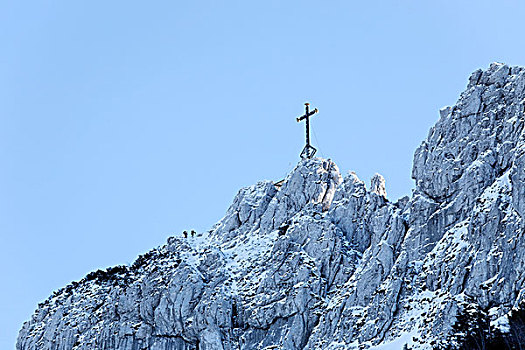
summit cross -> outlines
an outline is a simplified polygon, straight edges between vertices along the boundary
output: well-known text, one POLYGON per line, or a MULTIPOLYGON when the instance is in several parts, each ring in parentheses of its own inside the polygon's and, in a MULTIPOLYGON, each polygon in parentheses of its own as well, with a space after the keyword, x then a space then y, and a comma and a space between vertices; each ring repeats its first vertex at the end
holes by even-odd
POLYGON ((309 103, 305 103, 305 113, 304 115, 297 118, 296 117, 297 122, 299 122, 305 119, 306 119, 306 144, 301 153, 300 156, 303 159, 311 159, 317 151, 314 147, 310 145, 309 126, 309 117, 313 115, 319 111, 316 107, 313 111, 309 111, 309 103))

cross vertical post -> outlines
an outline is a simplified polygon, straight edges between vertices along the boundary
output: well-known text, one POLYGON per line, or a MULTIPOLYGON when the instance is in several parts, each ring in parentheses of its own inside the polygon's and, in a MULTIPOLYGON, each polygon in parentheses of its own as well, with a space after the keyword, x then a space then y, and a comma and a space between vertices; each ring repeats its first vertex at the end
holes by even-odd
POLYGON ((296 118, 297 122, 299 122, 305 119, 306 119, 306 144, 301 153, 300 156, 303 159, 311 159, 317 151, 314 147, 310 145, 309 126, 309 117, 314 115, 314 114, 318 112, 318 109, 316 108, 312 111, 309 110, 309 103, 305 103, 305 113, 303 116, 296 118))

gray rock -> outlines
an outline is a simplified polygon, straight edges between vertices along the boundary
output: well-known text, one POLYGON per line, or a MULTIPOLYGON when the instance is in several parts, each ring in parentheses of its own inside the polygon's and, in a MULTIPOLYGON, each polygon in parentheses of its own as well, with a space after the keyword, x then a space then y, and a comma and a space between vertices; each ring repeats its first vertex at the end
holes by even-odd
POLYGON ((387 196, 386 190, 385 181, 384 177, 381 175, 376 173, 372 178, 371 181, 371 192, 375 193, 386 198, 387 196))
POLYGON ((130 266, 122 266, 92 273, 82 280, 68 285, 39 305, 31 319, 22 326, 16 346, 18 350, 115 349, 123 350, 152 349, 174 350, 179 349, 362 349, 391 342, 400 348, 407 342, 414 349, 429 349, 437 345, 450 347, 454 336, 452 327, 458 315, 474 308, 490 309, 490 318, 500 324, 512 308, 525 300, 525 238, 522 218, 525 212, 525 139, 524 135, 525 69, 493 63, 488 69, 474 72, 455 106, 440 109, 440 118, 415 153, 412 175, 416 185, 412 195, 392 203, 387 199, 384 179, 379 174, 372 177, 370 190, 353 172, 342 178, 333 161, 318 158, 301 161, 278 188, 269 180, 240 190, 223 219, 210 230, 189 238, 169 237, 168 243, 140 257, 130 266))

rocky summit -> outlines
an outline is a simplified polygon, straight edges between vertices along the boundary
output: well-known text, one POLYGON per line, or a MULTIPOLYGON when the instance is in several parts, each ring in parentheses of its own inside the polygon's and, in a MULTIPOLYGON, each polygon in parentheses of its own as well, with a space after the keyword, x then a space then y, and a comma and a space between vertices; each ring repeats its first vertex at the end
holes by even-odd
POLYGON ((525 139, 524 135, 525 69, 493 63, 488 69, 474 72, 455 106, 442 108, 439 119, 415 153, 412 176, 416 183, 412 195, 394 203, 388 200, 383 176, 375 175, 369 187, 352 172, 342 178, 338 167, 330 160, 317 158, 301 161, 281 184, 263 181, 239 191, 223 219, 207 232, 200 232, 193 236, 168 238, 167 243, 141 256, 130 266, 120 266, 94 272, 56 292, 40 305, 20 331, 16 348, 20 350, 149 349, 153 350, 314 349, 429 349, 469 348, 468 344, 479 340, 489 344, 503 338, 511 347, 525 301, 525 242, 523 217, 525 213, 525 139))

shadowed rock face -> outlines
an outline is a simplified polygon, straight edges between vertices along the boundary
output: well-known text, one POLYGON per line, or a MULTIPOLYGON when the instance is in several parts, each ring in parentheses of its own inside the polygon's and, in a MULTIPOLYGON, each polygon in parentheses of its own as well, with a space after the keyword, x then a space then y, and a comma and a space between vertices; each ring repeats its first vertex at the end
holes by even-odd
POLYGON ((373 177, 370 190, 353 172, 343 178, 333 161, 318 158, 301 161, 278 189, 268 180, 240 190, 224 218, 209 231, 191 238, 170 237, 166 244, 138 258, 134 264, 96 272, 64 288, 39 305, 30 321, 24 324, 18 338, 17 349, 117 349, 121 350, 230 349, 359 349, 393 341, 401 347, 408 342, 415 349, 452 345, 452 327, 458 314, 474 305, 487 310, 495 324, 505 324, 505 314, 525 299, 525 249, 523 219, 525 208, 525 139, 523 135, 525 91, 525 69, 493 63, 487 70, 474 72, 455 106, 441 109, 439 120, 415 153, 413 172, 416 187, 411 197, 392 203, 387 200, 384 180, 379 174, 373 177))

